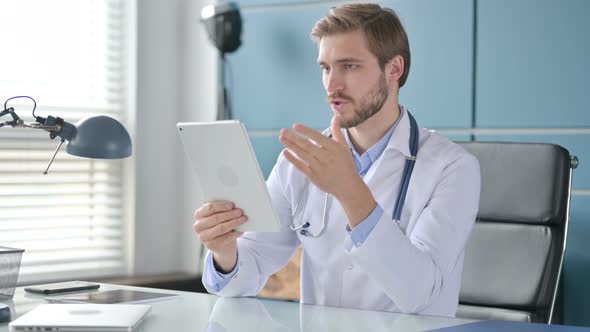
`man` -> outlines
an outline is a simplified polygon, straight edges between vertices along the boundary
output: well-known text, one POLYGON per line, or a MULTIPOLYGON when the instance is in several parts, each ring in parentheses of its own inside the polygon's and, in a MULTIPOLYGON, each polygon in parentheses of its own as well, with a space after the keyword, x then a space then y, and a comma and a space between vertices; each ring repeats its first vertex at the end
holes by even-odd
POLYGON ((477 160, 460 147, 436 133, 415 127, 419 137, 418 152, 406 195, 401 188, 407 161, 413 159, 410 144, 412 127, 409 112, 398 104, 398 93, 409 73, 410 54, 407 36, 396 14, 375 4, 348 4, 333 9, 314 26, 312 36, 319 46, 318 61, 333 115, 330 128, 324 134, 297 123, 291 130, 283 129, 279 138, 285 148, 266 182, 282 226, 279 233, 240 233, 233 230, 248 220, 241 210, 229 202, 209 202, 196 211, 194 228, 209 251, 202 281, 209 291, 224 296, 254 296, 261 290, 269 276, 284 266, 301 243, 304 248, 301 266, 301 301, 305 303, 376 310, 454 316, 457 309, 465 247, 476 217, 480 191, 480 172, 477 160), (404 205, 398 220, 392 220, 392 211, 399 205, 404 205), (397 202, 402 195, 406 204, 397 202))

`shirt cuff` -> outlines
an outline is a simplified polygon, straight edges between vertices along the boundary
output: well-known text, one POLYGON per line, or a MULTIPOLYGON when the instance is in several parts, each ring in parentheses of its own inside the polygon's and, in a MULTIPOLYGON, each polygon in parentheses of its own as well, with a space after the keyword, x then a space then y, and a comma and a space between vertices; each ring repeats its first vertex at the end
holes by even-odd
POLYGON ((229 282, 232 278, 237 272, 238 268, 238 263, 230 273, 224 274, 216 270, 213 260, 213 256, 211 252, 208 252, 205 262, 205 282, 207 286, 216 292, 221 291, 229 282))
MULTIPOLYGON (((383 210, 378 203, 373 211, 360 223, 352 229, 346 224, 346 230, 349 235, 350 241, 347 241, 348 243, 353 245, 357 248, 361 246, 368 237, 375 226, 381 218, 383 214, 383 210)), ((349 246, 348 251, 353 247, 349 246)))

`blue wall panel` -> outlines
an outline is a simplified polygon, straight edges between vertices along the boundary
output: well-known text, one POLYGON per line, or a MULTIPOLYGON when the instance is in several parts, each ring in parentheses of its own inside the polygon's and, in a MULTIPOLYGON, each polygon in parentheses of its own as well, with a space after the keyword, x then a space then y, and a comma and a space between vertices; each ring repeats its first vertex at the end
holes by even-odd
POLYGON ((590 287, 587 285, 590 280, 590 251, 588 248, 588 239, 590 239, 590 196, 573 196, 572 203, 569 233, 564 266, 564 317, 566 324, 583 325, 590 325, 590 316, 588 313, 590 306, 590 287))
POLYGON ((300 7, 282 10, 257 11, 244 14, 244 26, 243 45, 235 54, 227 56, 231 66, 230 92, 234 117, 243 120, 248 129, 278 129, 284 127, 290 128, 293 123, 298 122, 317 128, 323 128, 329 126, 331 111, 326 101, 326 96, 321 80, 321 72, 317 63, 317 47, 311 40, 309 35, 312 25, 331 7, 324 5, 306 7, 300 7))
MULTIPOLYGON (((308 35, 315 22, 326 13, 333 4, 323 4, 243 12, 244 22, 243 46, 234 54, 227 56, 230 63, 228 79, 234 116, 244 121, 249 129, 276 129, 289 126, 295 122, 300 122, 319 129, 328 126, 331 113, 325 99, 325 92, 321 82, 321 73, 317 64, 317 48, 308 35)), ((412 64, 407 84, 401 89, 400 102, 412 111, 423 126, 439 128, 454 128, 469 127, 471 123, 472 58, 473 54, 472 23, 473 3, 469 0, 451 0, 443 2, 425 0, 409 1, 383 1, 382 5, 391 7, 398 12, 408 31, 412 56, 412 64)))
POLYGON ((278 134, 276 135, 250 135, 250 139, 258 161, 265 179, 267 179, 270 172, 275 164, 280 153, 284 147, 282 145, 278 139, 278 134))
POLYGON ((416 117, 420 125, 432 128, 471 128, 472 118, 473 31, 473 0, 451 0, 443 1, 421 0, 407 0, 405 1, 382 1, 382 5, 394 9, 398 14, 407 31, 411 50, 411 64, 408 79, 405 86, 400 89, 400 103, 406 106, 416 117))
POLYGON ((588 135, 477 135, 475 140, 486 141, 502 141, 525 142, 538 142, 558 144, 564 147, 572 154, 577 156, 580 162, 579 167, 574 171, 573 182, 573 187, 576 189, 590 189, 590 134, 588 135))
POLYGON ((477 94, 476 115, 477 127, 590 127, 590 113, 588 108, 590 104, 590 39, 588 34, 590 30, 590 1, 584 0, 479 0, 477 10, 477 94))

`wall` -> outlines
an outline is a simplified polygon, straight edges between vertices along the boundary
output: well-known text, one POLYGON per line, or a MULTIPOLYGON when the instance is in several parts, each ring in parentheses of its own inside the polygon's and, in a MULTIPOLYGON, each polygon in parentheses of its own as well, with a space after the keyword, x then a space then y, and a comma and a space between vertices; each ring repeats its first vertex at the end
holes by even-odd
MULTIPOLYGON (((564 271, 565 319, 568 324, 590 324, 590 317, 584 313, 590 308, 590 288, 585 286, 590 277, 590 251, 585 243, 590 236, 590 175, 588 171, 590 160, 590 95, 587 90, 590 85, 590 39, 586 36, 590 28, 590 2, 583 0, 444 0, 398 0, 380 2, 397 10, 409 34, 412 54, 412 66, 407 84, 401 91, 400 101, 412 111, 421 125, 439 130, 455 140, 496 140, 559 143, 580 158, 580 167, 575 171, 569 239, 564 271)), ((316 62, 317 49, 308 36, 313 23, 338 2, 323 1, 240 0, 244 24, 243 46, 234 54, 229 56, 228 78, 234 115, 246 123, 265 176, 269 172, 281 148, 277 138, 280 129, 298 121, 319 129, 328 127, 330 115, 316 62)))
POLYGON ((182 121, 214 121, 215 107, 215 52, 208 44, 204 31, 199 22, 200 10, 207 2, 199 0, 142 0, 138 2, 137 89, 137 114, 135 150, 136 166, 135 174, 136 180, 135 194, 136 200, 134 234, 134 251, 132 275, 143 275, 182 273, 196 274, 199 269, 200 246, 192 230, 192 215, 198 200, 184 154, 176 133, 176 123, 182 121))

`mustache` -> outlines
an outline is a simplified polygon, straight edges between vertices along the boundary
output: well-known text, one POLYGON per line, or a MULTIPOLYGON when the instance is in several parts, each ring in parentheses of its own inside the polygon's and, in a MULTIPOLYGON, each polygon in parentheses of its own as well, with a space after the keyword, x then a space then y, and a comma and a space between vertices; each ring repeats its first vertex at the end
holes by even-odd
POLYGON ((353 102, 353 99, 350 97, 340 93, 332 93, 327 96, 327 100, 329 103, 333 101, 332 100, 336 99, 345 100, 343 101, 353 102))

